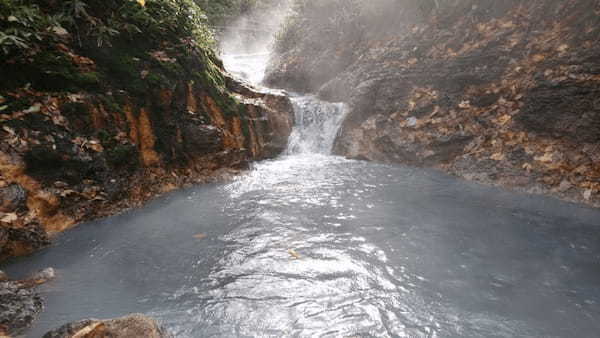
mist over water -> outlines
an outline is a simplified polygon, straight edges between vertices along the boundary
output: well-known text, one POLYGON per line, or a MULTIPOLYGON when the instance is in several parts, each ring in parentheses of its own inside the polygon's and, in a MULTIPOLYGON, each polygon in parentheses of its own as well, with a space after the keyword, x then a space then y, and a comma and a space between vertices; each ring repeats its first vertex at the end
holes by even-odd
POLYGON ((219 43, 222 58, 226 69, 239 78, 243 79, 256 86, 260 85, 264 77, 269 57, 275 42, 275 37, 290 11, 291 1, 282 0, 269 7, 260 7, 238 18, 234 23, 230 24, 222 34, 219 43))
MULTIPOLYGON (((250 171, 229 183, 200 186, 168 195, 140 209, 83 225, 63 235, 52 248, 7 264, 7 273, 17 277, 51 265, 57 269, 58 279, 40 287, 47 307, 29 334, 34 338, 66 322, 91 317, 108 318, 139 311, 155 317, 176 337, 595 337, 600 329, 600 212, 542 197, 521 195, 461 181, 435 171, 349 160, 330 155, 332 143, 346 111, 342 103, 325 103, 311 96, 293 96, 297 122, 286 153, 278 159, 256 163, 250 171)), ((261 53, 224 54, 227 69, 255 84, 260 83, 268 55, 261 53)))

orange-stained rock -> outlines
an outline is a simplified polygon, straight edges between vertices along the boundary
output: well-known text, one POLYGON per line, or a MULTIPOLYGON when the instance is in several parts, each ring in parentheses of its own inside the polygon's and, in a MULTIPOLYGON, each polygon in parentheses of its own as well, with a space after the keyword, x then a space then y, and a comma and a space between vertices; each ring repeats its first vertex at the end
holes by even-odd
POLYGON ((140 113, 138 125, 139 137, 139 145, 141 153, 141 159, 143 164, 148 167, 158 165, 160 161, 159 156, 155 150, 156 137, 154 133, 148 111, 144 108, 140 108, 140 113))
MULTIPOLYGON (((46 245, 48 236, 66 230, 80 222, 113 214, 124 209, 138 206, 159 195, 187 185, 228 178, 248 166, 248 162, 276 156, 285 149, 293 120, 292 105, 284 95, 259 92, 228 78, 229 88, 221 88, 217 91, 210 90, 190 79, 176 79, 175 89, 157 88, 144 97, 134 97, 116 88, 108 93, 40 94, 34 98, 41 103, 29 112, 22 111, 14 113, 15 127, 0 129, 0 186, 7 196, 17 196, 13 192, 25 191, 25 203, 15 197, 0 206, 8 213, 0 216, 0 259, 10 256, 27 254, 46 245), (62 106, 76 102, 86 106, 76 116, 62 115, 62 106), (28 114, 46 120, 35 125, 41 130, 35 130, 21 120, 29 118, 28 114), (69 118, 73 118, 77 123, 70 123, 69 118)), ((14 94, 21 97, 33 94, 28 90, 14 94)))

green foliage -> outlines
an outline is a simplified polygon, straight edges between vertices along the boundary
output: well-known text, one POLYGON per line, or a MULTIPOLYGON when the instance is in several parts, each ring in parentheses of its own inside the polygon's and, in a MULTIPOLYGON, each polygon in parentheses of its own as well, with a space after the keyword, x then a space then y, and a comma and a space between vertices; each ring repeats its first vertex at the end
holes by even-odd
POLYGON ((0 0, 0 48, 5 55, 13 55, 24 52, 35 52, 50 43, 72 36, 82 45, 93 43, 96 47, 111 46, 115 39, 126 39, 130 40, 141 39, 158 42, 170 40, 176 43, 184 43, 190 46, 199 45, 205 47, 215 46, 212 34, 206 24, 207 18, 203 11, 191 0, 148 0, 144 7, 134 0, 70 0, 57 2, 44 0, 0 0))
POLYGON ((38 5, 23 1, 15 0, 0 0, 0 48, 4 54, 8 54, 35 48, 38 44, 46 39, 53 38, 62 28, 61 23, 64 22, 64 17, 59 14, 49 15, 41 11, 38 5))

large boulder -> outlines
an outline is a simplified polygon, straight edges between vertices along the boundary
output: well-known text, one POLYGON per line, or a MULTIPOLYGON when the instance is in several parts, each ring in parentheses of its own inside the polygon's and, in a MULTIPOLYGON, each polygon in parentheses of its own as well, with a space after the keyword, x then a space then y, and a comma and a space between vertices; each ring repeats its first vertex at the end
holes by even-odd
POLYGON ((155 338, 166 338, 171 336, 152 319, 140 314, 133 314, 124 317, 108 320, 103 320, 89 319, 67 324, 55 330, 50 331, 43 336, 45 338, 101 338, 105 337, 118 338, 130 338, 134 337, 155 338))

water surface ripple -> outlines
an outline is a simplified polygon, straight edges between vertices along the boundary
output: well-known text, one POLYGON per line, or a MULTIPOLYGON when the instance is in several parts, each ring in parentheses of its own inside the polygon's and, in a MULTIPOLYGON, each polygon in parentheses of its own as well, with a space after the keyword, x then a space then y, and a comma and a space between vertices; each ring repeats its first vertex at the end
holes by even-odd
POLYGON ((459 181, 436 172, 353 161, 325 155, 303 154, 260 163, 248 174, 229 184, 199 187, 174 194, 126 214, 83 225, 61 237, 54 247, 6 266, 11 275, 21 275, 42 267, 56 266, 59 278, 41 288, 48 305, 32 332, 32 338, 64 322, 89 317, 110 317, 140 311, 155 316, 178 337, 514 337, 595 337, 600 329, 600 249, 599 212, 546 198, 518 195, 459 181))

